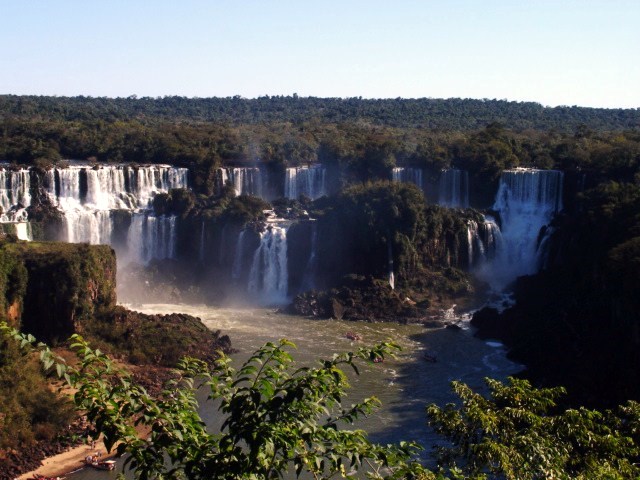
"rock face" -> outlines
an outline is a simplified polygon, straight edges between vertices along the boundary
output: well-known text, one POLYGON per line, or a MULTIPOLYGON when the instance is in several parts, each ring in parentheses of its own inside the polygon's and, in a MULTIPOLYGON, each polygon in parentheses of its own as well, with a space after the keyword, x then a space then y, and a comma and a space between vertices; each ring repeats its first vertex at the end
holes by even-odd
POLYGON ((0 269, 5 275, 0 283, 4 283, 4 314, 11 318, 18 319, 22 329, 42 341, 53 343, 63 340, 73 333, 83 333, 85 325, 101 313, 114 308, 116 300, 115 289, 116 264, 114 250, 107 246, 91 246, 84 244, 6 242, 0 246, 0 269))
POLYGON ((0 244, 0 299, 1 315, 26 332, 47 343, 54 344, 65 340, 74 333, 82 334, 93 345, 138 364, 152 364, 162 366, 173 366, 180 357, 187 355, 210 361, 214 359, 218 351, 231 352, 230 338, 208 330, 197 317, 179 314, 165 315, 148 315, 131 311, 116 305, 116 260, 114 251, 110 246, 48 242, 6 242, 0 244))

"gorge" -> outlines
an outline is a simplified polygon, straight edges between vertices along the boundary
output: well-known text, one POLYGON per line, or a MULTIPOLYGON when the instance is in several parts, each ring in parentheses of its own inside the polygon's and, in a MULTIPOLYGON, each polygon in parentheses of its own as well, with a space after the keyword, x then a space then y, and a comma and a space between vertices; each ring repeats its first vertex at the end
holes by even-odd
MULTIPOLYGON (((2 168, 0 172, 3 228, 13 228, 18 238, 108 244, 115 248, 121 269, 130 263, 144 265, 154 261, 172 260, 206 276, 212 269, 240 292, 265 304, 284 304, 310 285, 329 287, 338 283, 340 271, 332 271, 332 267, 343 260, 331 257, 349 246, 353 239, 339 240, 340 233, 326 224, 332 213, 315 214, 313 201, 333 192, 339 196, 340 187, 326 180, 337 176, 322 165, 287 168, 280 180, 259 167, 217 169, 219 196, 228 182, 236 196, 252 195, 266 201, 275 201, 276 211, 263 209, 252 222, 212 217, 191 203, 181 210, 170 202, 178 189, 190 199, 189 169, 160 165, 139 166, 73 163, 68 166, 51 168, 47 170, 2 168), (28 212, 47 204, 55 214, 37 222, 30 222, 28 212), (297 203, 300 197, 312 214, 300 207, 295 211, 281 202, 297 203), (157 198, 169 197, 168 208, 159 208, 157 198), (280 200, 272 198, 277 190, 286 196, 280 200), (56 223, 56 228, 42 226, 47 223, 56 223)), ((519 275, 535 273, 538 263, 539 233, 562 207, 562 176, 561 172, 530 169, 506 170, 502 173, 492 210, 499 220, 469 209, 469 181, 467 172, 449 169, 442 171, 439 181, 428 184, 421 169, 394 167, 389 176, 391 183, 413 185, 419 189, 413 195, 438 198, 438 203, 457 219, 457 230, 443 231, 441 239, 435 239, 442 251, 437 262, 483 276, 499 290, 519 275)), ((385 227, 384 254, 362 259, 370 266, 343 272, 402 278, 402 272, 393 272, 393 265, 402 266, 399 256, 403 250, 399 228, 391 223, 385 227)), ((389 223, 381 212, 380 222, 389 223)))

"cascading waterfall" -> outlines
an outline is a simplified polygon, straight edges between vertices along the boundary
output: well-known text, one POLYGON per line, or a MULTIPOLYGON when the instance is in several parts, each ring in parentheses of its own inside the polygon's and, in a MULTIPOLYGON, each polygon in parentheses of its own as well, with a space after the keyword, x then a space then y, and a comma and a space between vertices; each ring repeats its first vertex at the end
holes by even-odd
POLYGON ((67 208, 74 208, 81 205, 88 209, 97 210, 105 210, 122 209, 126 210, 147 209, 152 206, 153 197, 159 192, 167 192, 173 188, 187 188, 188 169, 182 168, 176 168, 166 165, 158 165, 134 168, 125 166, 102 166, 93 168, 84 166, 72 166, 62 169, 53 169, 46 172, 44 184, 48 194, 53 203, 61 207, 63 211, 67 208), (82 182, 86 182, 86 192, 81 192, 82 182))
POLYGON ((468 172, 456 169, 446 169, 441 172, 439 183, 439 205, 452 208, 465 208, 469 207, 469 189, 468 172))
POLYGON ((4 223, 9 222, 25 222, 27 219, 26 207, 31 206, 30 183, 30 173, 28 169, 12 170, 1 169, 0 172, 0 206, 2 211, 0 213, 0 222, 4 223))
POLYGON ((395 167, 392 171, 392 180, 396 182, 408 182, 416 184, 421 190, 424 190, 423 175, 422 169, 409 167, 395 167))
POLYGON ((176 216, 156 216, 147 212, 133 213, 130 227, 127 238, 127 243, 129 255, 129 259, 133 261, 141 261, 146 263, 153 259, 166 259, 175 258, 176 234, 176 216))
POLYGON ((473 220, 469 220, 467 223, 467 231, 468 253, 468 264, 470 269, 473 266, 476 259, 476 251, 481 255, 479 256, 484 256, 485 251, 484 246, 479 240, 478 230, 478 226, 477 222, 473 220))
POLYGON ((518 168, 504 171, 501 176, 498 190, 493 208, 500 213, 502 238, 502 245, 488 271, 487 279, 495 290, 501 290, 518 276, 535 273, 538 266, 537 255, 538 239, 541 228, 548 224, 556 213, 562 209, 562 193, 563 173, 559 171, 518 168))
POLYGON ((244 250, 244 239, 246 231, 244 228, 239 234, 235 252, 234 259, 232 267, 232 279, 237 280, 241 278, 242 274, 243 266, 244 250))
POLYGON ((261 169, 257 167, 239 167, 237 168, 219 168, 219 189, 229 182, 233 185, 236 195, 251 195, 263 198, 263 178, 261 169))
POLYGON ((472 269, 484 266, 495 258, 496 252, 502 248, 502 235, 499 227, 492 216, 486 216, 483 222, 479 223, 474 220, 467 221, 467 232, 468 268, 472 269))
POLYGON ((254 254, 249 277, 248 292, 256 295, 260 302, 272 304, 284 303, 287 301, 288 287, 287 252, 287 227, 274 222, 267 225, 265 229, 260 233, 260 243, 254 254))
POLYGON ((285 184, 285 197, 291 199, 297 199, 301 194, 313 200, 321 197, 326 194, 326 169, 320 165, 295 167, 286 169, 285 184))
POLYGON ((134 167, 116 165, 103 165, 94 167, 74 165, 66 168, 55 168, 46 172, 43 183, 51 202, 61 210, 64 216, 66 241, 75 243, 84 242, 95 244, 110 244, 112 240, 114 210, 124 210, 130 212, 132 218, 127 236, 128 252, 119 252, 119 257, 138 262, 147 262, 152 259, 175 258, 175 217, 156 217, 150 214, 149 210, 152 206, 154 197, 157 193, 166 192, 173 188, 186 188, 188 184, 188 169, 162 165, 134 167))
POLYGON ((552 236, 555 231, 554 227, 549 226, 545 230, 539 244, 537 253, 538 271, 544 270, 549 268, 550 258, 551 240, 552 236))
POLYGON ((20 222, 15 224, 16 234, 17 238, 21 240, 30 241, 32 240, 32 233, 30 225, 28 222, 20 222))
POLYGON ((316 220, 311 220, 311 245, 309 257, 305 268, 300 288, 301 292, 312 290, 316 288, 315 280, 317 267, 317 252, 318 236, 316 220))

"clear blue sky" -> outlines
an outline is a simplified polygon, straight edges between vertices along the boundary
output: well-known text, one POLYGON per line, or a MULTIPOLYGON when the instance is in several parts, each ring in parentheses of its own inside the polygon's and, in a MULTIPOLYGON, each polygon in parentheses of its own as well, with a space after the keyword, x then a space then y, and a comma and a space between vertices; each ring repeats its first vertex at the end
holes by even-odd
POLYGON ((384 97, 491 98, 539 102, 545 105, 574 105, 608 107, 640 107, 640 0, 417 0, 413 1, 285 0, 0 0, 0 93, 52 95, 137 96, 183 95, 188 97, 285 95, 380 98, 384 97))

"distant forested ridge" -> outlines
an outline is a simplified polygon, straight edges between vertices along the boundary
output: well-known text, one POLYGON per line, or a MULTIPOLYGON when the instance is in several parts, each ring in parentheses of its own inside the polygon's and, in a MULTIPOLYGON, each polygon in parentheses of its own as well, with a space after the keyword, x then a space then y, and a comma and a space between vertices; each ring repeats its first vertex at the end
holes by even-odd
POLYGON ((315 121, 322 123, 361 122, 400 128, 417 128, 466 131, 479 129, 493 122, 501 122, 515 130, 556 130, 562 132, 573 131, 581 124, 594 131, 630 129, 640 127, 640 109, 609 109, 572 106, 544 107, 540 103, 482 99, 434 99, 430 98, 410 99, 380 99, 299 97, 293 96, 267 96, 251 99, 238 96, 221 98, 190 98, 176 96, 111 98, 30 96, 0 95, 0 120, 21 119, 60 121, 125 121, 134 119, 148 121, 211 122, 229 124, 248 124, 280 122, 298 123, 315 121))

